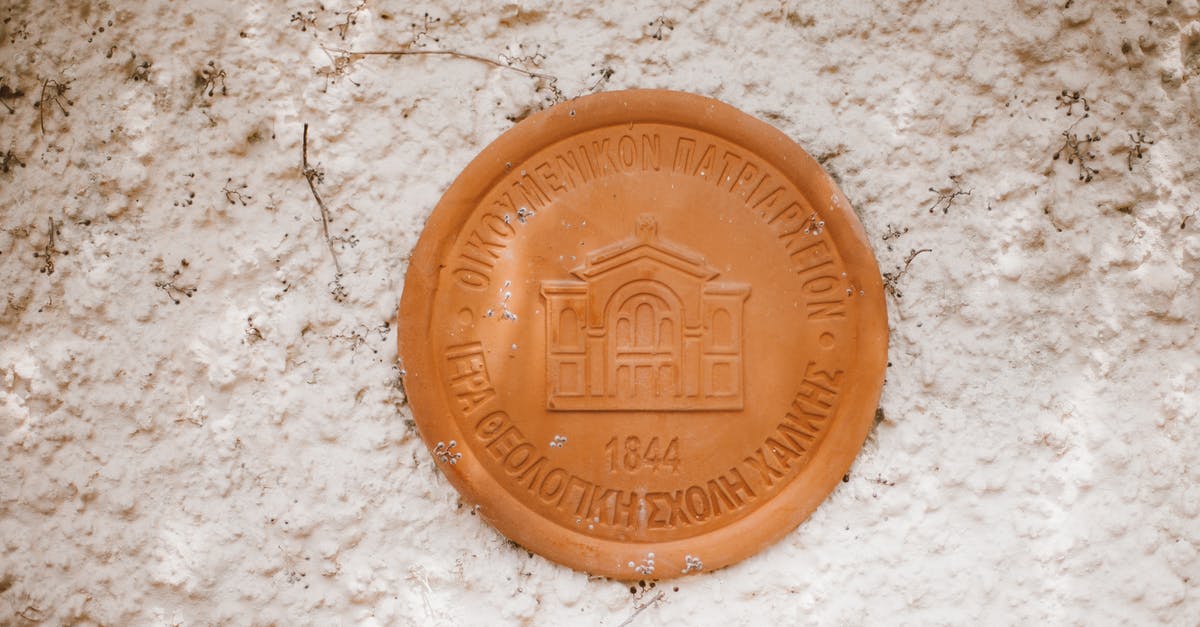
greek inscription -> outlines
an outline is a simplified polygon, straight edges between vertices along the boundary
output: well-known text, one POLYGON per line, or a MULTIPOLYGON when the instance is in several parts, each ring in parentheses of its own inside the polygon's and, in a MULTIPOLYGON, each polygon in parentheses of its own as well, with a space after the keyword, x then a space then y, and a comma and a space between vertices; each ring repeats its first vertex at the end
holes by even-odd
POLYGON ((715 159, 717 150, 715 145, 709 144, 700 157, 691 172, 691 176, 698 176, 702 177, 707 176, 715 164, 715 159))
POLYGON ((554 502, 562 495, 565 489, 567 482, 568 473, 561 468, 554 468, 544 475, 538 489, 538 493, 542 500, 549 503, 554 502))
POLYGON ((755 178, 758 171, 758 166, 749 161, 745 161, 737 176, 731 179, 730 191, 736 193, 739 188, 745 185, 755 178))
POLYGON ((563 468, 553 465, 547 457, 539 454, 536 447, 504 411, 492 411, 476 421, 473 431, 474 436, 491 458, 522 488, 532 496, 581 522, 587 518, 590 530, 599 525, 620 528, 645 528, 648 510, 644 498, 635 492, 609 488, 593 484, 563 468))
POLYGON ((518 446, 522 446, 526 443, 522 433, 516 426, 511 426, 493 440, 487 444, 486 448, 497 460, 501 460, 507 462, 510 454, 518 450, 518 446))
POLYGON ((503 462, 504 466, 509 469, 514 471, 524 468, 527 461, 536 453, 536 448, 528 442, 524 442, 511 449, 508 453, 504 455, 503 462))
POLYGON ((767 459, 765 452, 763 447, 759 447, 749 456, 744 459, 745 463, 758 473, 760 481, 764 486, 769 487, 773 486, 777 481, 785 475, 784 471, 767 459))
POLYGON ((680 137, 677 142, 672 168, 673 172, 686 173, 691 157, 694 152, 696 145, 696 141, 688 137, 680 137))
POLYGON ((480 219, 477 226, 472 229, 457 256, 458 263, 452 272, 460 285, 470 288, 482 288, 490 285, 491 273, 496 263, 501 257, 501 253, 508 245, 516 233, 515 228, 500 215, 493 213, 486 213, 480 219))
POLYGON ((461 413, 469 418, 485 404, 497 396, 487 372, 482 344, 476 342, 448 348, 445 353, 449 368, 447 378, 448 387, 461 413))
MULTIPOLYGON (((512 189, 519 194, 523 202, 513 204, 510 197, 510 204, 516 205, 514 212, 526 209, 542 210, 550 204, 551 199, 534 178, 523 172, 520 177, 512 182, 512 189)), ((513 228, 509 222, 509 229, 513 228)))
POLYGON ((657 134, 641 134, 641 166, 643 171, 653 170, 657 171, 661 169, 661 137, 657 134))
POLYGON ((745 507, 756 495, 736 466, 718 477, 701 484, 691 485, 681 489, 649 492, 644 496, 648 508, 647 529, 671 529, 705 524, 722 515, 735 512, 745 507))
POLYGON ((550 190, 560 192, 566 191, 566 187, 560 178, 560 176, 549 163, 544 161, 534 167, 534 171, 541 177, 550 190))
MULTIPOLYGON (((472 432, 492 460, 531 496, 594 531, 597 526, 618 529, 663 530, 702 525, 747 508, 759 495, 748 476, 765 489, 772 489, 801 467, 831 414, 844 372, 825 368, 811 361, 788 412, 772 434, 741 463, 715 478, 681 488, 641 493, 594 484, 549 461, 503 411, 488 412, 476 421, 472 432)), ((679 438, 631 436, 612 437, 604 448, 610 472, 674 472, 679 464, 679 438)))
MULTIPOLYGON (((772 434, 749 456, 744 459, 746 466, 755 472, 760 484, 769 489, 787 475, 803 466, 821 431, 826 425, 838 400, 839 388, 843 374, 842 370, 828 370, 811 361, 806 366, 803 378, 787 412, 772 434)), ((717 497, 712 497, 709 502, 717 504, 717 497)))
POLYGON ((526 489, 532 491, 538 483, 541 478, 546 465, 548 464, 548 459, 543 456, 538 459, 524 468, 520 472, 516 477, 519 484, 523 485, 526 489))
POLYGON ((668 525, 673 527, 679 524, 689 524, 691 521, 687 515, 683 506, 683 500, 684 490, 675 490, 675 491, 667 493, 669 506, 670 515, 668 519, 668 525))
POLYGON ((489 414, 477 422, 475 429, 475 433, 478 438, 483 441, 489 441, 499 434, 502 428, 506 426, 508 418, 506 414, 500 410, 489 414))
POLYGON ((553 188, 559 191, 565 191, 569 188, 577 188, 590 181, 595 175, 585 158, 582 168, 574 150, 568 150, 564 153, 561 153, 555 156, 554 161, 560 174, 555 176, 564 182, 563 189, 553 188))
POLYGON ((460 286, 479 290, 490 285, 492 271, 516 230, 503 218, 524 210, 539 211, 548 207, 560 196, 602 178, 624 172, 661 170, 666 157, 671 171, 706 180, 742 201, 746 207, 761 213, 788 254, 794 270, 803 276, 804 290, 828 296, 805 306, 809 319, 845 319, 845 305, 840 288, 840 273, 829 242, 813 224, 824 224, 819 215, 787 181, 779 181, 762 165, 710 140, 702 143, 693 137, 679 136, 673 139, 673 153, 664 157, 661 133, 625 131, 618 135, 589 139, 576 146, 558 152, 514 173, 492 202, 492 212, 482 217, 480 227, 471 232, 452 271, 460 286))
POLYGON ((802 460, 802 452, 789 446, 782 441, 773 437, 768 437, 764 445, 767 450, 770 451, 780 466, 786 470, 790 470, 794 461, 802 460))
POLYGON ((808 301, 806 304, 806 313, 808 318, 814 320, 837 319, 845 318, 846 314, 844 301, 835 299, 836 300, 808 301))
POLYGON ((684 502, 687 510, 693 518, 699 521, 705 520, 709 515, 711 511, 708 495, 702 487, 693 485, 687 488, 684 492, 684 502))
POLYGON ((736 468, 731 468, 729 472, 718 477, 717 480, 719 487, 729 495, 739 508, 756 497, 756 494, 739 470, 736 468))
POLYGON ((616 173, 620 171, 618 164, 612 151, 612 139, 607 137, 597 141, 591 141, 589 148, 589 160, 593 163, 599 164, 600 168, 598 174, 604 176, 616 173))
POLYGON ((637 144, 631 135, 623 135, 618 141, 617 149, 621 165, 624 169, 628 170, 634 168, 637 162, 637 144))
POLYGON ((596 486, 572 474, 568 479, 560 503, 564 509, 578 517, 586 516, 590 503, 590 496, 596 486))

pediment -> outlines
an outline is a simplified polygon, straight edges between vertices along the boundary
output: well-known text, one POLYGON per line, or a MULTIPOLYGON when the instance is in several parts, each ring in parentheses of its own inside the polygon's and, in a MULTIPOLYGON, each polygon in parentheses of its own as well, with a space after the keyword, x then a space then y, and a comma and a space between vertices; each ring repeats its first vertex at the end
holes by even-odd
POLYGON ((657 234, 657 224, 647 216, 639 220, 634 236, 610 246, 595 251, 588 255, 584 265, 571 271, 575 276, 588 281, 641 260, 648 260, 695 277, 701 280, 709 280, 719 275, 719 271, 707 263, 701 255, 688 249, 659 240, 657 234))
POLYGON ((671 251, 648 245, 640 245, 607 258, 598 263, 589 263, 573 271, 575 275, 584 280, 590 281, 621 268, 648 263, 664 266, 695 277, 701 280, 708 280, 718 276, 719 272, 701 260, 697 262, 677 255, 671 251))

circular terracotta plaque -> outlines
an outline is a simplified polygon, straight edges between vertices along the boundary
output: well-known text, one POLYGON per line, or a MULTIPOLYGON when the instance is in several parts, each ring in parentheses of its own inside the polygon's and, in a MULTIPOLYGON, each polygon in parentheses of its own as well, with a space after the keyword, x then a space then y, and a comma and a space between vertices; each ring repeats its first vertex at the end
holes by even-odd
POLYGON ((845 198, 814 160, 781 132, 718 101, 664 90, 603 93, 563 103, 517 124, 482 152, 450 187, 430 218, 409 265, 399 315, 399 344, 406 389, 419 430, 442 470, 467 501, 506 536, 550 559, 584 571, 622 579, 665 578, 719 568, 749 556, 793 529, 813 511, 849 468, 873 421, 886 365, 887 326, 881 276, 861 226, 845 198))

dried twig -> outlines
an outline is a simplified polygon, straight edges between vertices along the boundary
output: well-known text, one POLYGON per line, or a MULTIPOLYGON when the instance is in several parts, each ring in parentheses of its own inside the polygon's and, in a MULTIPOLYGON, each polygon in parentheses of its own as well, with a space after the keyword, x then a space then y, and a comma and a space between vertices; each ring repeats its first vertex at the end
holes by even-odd
POLYGON ((932 187, 928 191, 938 194, 938 198, 928 209, 928 213, 934 213, 937 208, 941 207, 943 214, 947 214, 949 209, 957 198, 961 196, 970 196, 973 190, 962 191, 961 187, 959 183, 958 176, 951 176, 950 178, 955 184, 953 191, 940 191, 932 187))
POLYGON ((242 185, 235 187, 231 187, 232 183, 232 178, 227 178, 227 181, 222 190, 229 204, 235 204, 239 203, 243 206, 246 206, 248 200, 252 200, 253 197, 242 192, 247 188, 247 184, 243 183, 242 185))
POLYGON ((649 22, 648 26, 651 28, 657 27, 654 33, 649 36, 659 41, 663 40, 667 34, 666 31, 673 31, 674 27, 674 21, 669 19, 662 15, 661 15, 653 21, 649 22))
POLYGON ((303 127, 302 156, 302 172, 321 211, 321 215, 324 235, 335 266, 336 275, 340 277, 342 272, 339 260, 329 230, 330 215, 329 211, 317 188, 317 182, 322 178, 322 174, 315 168, 309 167, 307 159, 307 144, 308 126, 306 122, 303 127))
POLYGON ((39 124, 42 134, 45 134, 44 121, 44 114, 49 102, 57 105, 65 117, 69 117, 69 113, 61 101, 65 99, 68 105, 73 105, 73 101, 64 96, 69 89, 70 81, 62 82, 50 79, 44 79, 38 103, 34 104, 39 108, 39 124), (47 95, 48 87, 51 93, 47 95))
POLYGON ((909 231, 908 227, 900 229, 889 223, 887 226, 887 230, 881 239, 887 241, 891 239, 895 239, 905 234, 909 231))
POLYGON ((1075 105, 1081 104, 1084 111, 1084 117, 1089 117, 1090 107, 1089 100, 1085 97, 1081 95, 1080 91, 1069 91, 1064 88, 1056 98, 1057 103, 1056 109, 1067 107, 1066 115, 1071 116, 1075 105))
POLYGON ((915 249, 910 251, 909 255, 905 259, 904 266, 893 272, 883 274, 885 288, 894 298, 902 298, 902 293, 898 287, 899 282, 907 272, 914 259, 921 254, 927 252, 932 252, 931 249, 915 249))
POLYGON ((195 83, 199 88, 202 94, 206 91, 209 98, 214 95, 217 84, 220 84, 222 95, 227 95, 227 87, 225 81, 226 73, 223 69, 216 66, 214 61, 210 60, 207 65, 196 72, 195 79, 195 83))
POLYGON ((665 598, 665 592, 660 591, 648 601, 639 606, 635 604, 634 612, 617 627, 626 627, 632 623, 636 619, 638 615, 651 606, 657 604, 665 598))
POLYGON ((612 77, 615 71, 612 67, 604 67, 592 74, 597 75, 597 80, 587 88, 588 93, 596 91, 612 77))
POLYGON ((1064 139, 1062 146, 1053 154, 1052 160, 1057 160, 1065 154, 1068 164, 1076 164, 1078 168, 1078 179, 1085 182, 1091 182, 1099 170, 1088 165, 1088 161, 1095 158, 1095 154, 1091 152, 1090 147, 1092 143, 1100 141, 1101 137, 1098 133, 1094 134, 1088 132, 1082 140, 1073 130, 1073 126, 1061 133, 1064 139))
POLYGON ((553 75, 529 70, 511 65, 479 55, 453 50, 404 49, 394 50, 378 50, 354 51, 327 47, 326 51, 339 54, 343 60, 335 61, 335 67, 339 66, 343 67, 368 56, 383 56, 397 58, 404 56, 446 56, 476 61, 499 68, 515 72, 529 77, 547 81, 551 90, 559 101, 566 99, 557 86, 558 78, 553 75))
POLYGON ((290 23, 299 23, 302 31, 306 31, 311 27, 315 32, 316 28, 316 16, 314 10, 309 10, 306 12, 302 12, 298 11, 292 14, 290 19, 290 23))
POLYGON ((14 89, 9 86, 3 77, 0 77, 0 102, 8 111, 11 115, 15 113, 15 108, 6 101, 11 100, 24 96, 24 92, 19 89, 14 89))
POLYGON ((41 623, 44 619, 44 611, 36 606, 29 604, 22 610, 14 613, 27 622, 36 623, 41 623), (31 617, 31 613, 36 615, 32 616, 31 617))
MULTIPOLYGON (((143 61, 134 65, 130 71, 129 78, 134 81, 148 82, 150 69, 151 71, 152 62, 148 60, 143 60, 143 61)), ((130 59, 130 64, 132 64, 136 57, 130 59)))
POLYGON ((0 173, 8 173, 16 166, 25 167, 25 163, 18 157, 14 154, 11 149, 0 155, 0 173))
POLYGON ((346 13, 344 21, 329 29, 337 29, 340 39, 344 40, 349 32, 350 27, 357 23, 357 15, 367 6, 367 0, 363 0, 354 8, 346 13))
POLYGON ((177 305, 181 303, 180 297, 191 298, 196 291, 196 287, 183 287, 176 284, 175 280, 181 276, 181 270, 175 269, 168 280, 159 280, 154 283, 155 287, 163 291, 173 303, 177 305))
POLYGON ((352 61, 368 56, 383 56, 396 57, 418 55, 448 56, 472 60, 519 73, 530 77, 543 79, 555 82, 559 79, 552 75, 528 70, 510 65, 478 55, 452 50, 434 50, 418 49, 384 50, 352 51, 333 48, 329 48, 330 51, 351 57, 352 61))
POLYGON ((1131 133, 1129 135, 1131 143, 1127 151, 1127 168, 1131 173, 1133 170, 1133 163, 1135 159, 1139 160, 1143 158, 1148 150, 1145 146, 1154 144, 1154 141, 1146 137, 1143 131, 1138 130, 1135 135, 1131 133))
POLYGON ((1181 221, 1179 229, 1182 230, 1186 228, 1189 220, 1194 217, 1200 212, 1200 208, 1199 210, 1194 211, 1190 214, 1184 217, 1181 221))
POLYGON ((38 270, 41 274, 53 275, 55 271, 55 256, 61 254, 66 254, 66 251, 57 249, 57 236, 59 233, 61 223, 56 223, 52 218, 48 218, 48 236, 47 241, 40 252, 35 252, 33 257, 43 259, 42 267, 38 270))

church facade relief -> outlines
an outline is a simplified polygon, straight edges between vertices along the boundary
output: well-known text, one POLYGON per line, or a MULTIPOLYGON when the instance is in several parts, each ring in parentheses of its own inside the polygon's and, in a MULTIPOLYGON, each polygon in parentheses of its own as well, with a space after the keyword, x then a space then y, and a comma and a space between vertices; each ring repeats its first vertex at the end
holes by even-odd
POLYGON ((633 236, 588 254, 584 264, 571 272, 578 280, 543 280, 540 289, 546 303, 546 327, 547 409, 570 411, 671 411, 740 410, 743 406, 743 307, 751 286, 714 281, 720 275, 701 255, 660 238, 653 216, 640 216, 633 236))

